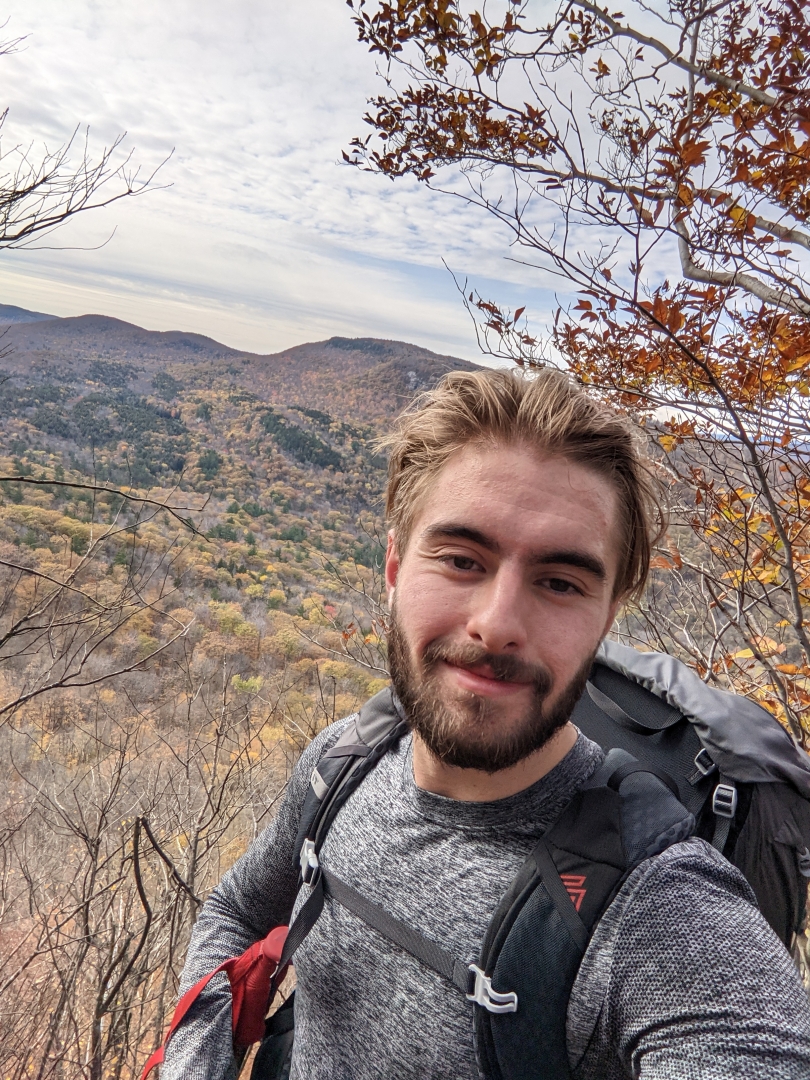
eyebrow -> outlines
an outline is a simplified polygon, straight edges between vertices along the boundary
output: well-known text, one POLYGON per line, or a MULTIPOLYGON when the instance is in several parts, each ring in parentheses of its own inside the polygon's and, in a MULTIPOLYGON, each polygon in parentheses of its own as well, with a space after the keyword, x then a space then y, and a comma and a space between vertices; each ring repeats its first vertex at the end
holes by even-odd
MULTIPOLYGON (((560 549, 549 552, 537 553, 530 556, 529 563, 537 566, 560 565, 570 566, 586 570, 599 580, 604 582, 607 578, 606 567, 601 559, 584 551, 573 549, 560 549)), ((424 539, 429 541, 444 538, 467 540, 497 555, 501 553, 501 547, 496 540, 477 529, 465 525, 450 523, 439 523, 429 527, 422 535, 424 539)))

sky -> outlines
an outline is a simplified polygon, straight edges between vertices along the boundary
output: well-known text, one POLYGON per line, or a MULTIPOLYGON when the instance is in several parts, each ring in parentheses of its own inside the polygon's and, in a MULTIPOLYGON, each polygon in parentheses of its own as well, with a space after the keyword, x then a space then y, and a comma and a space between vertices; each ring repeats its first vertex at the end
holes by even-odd
POLYGON ((151 329, 202 332, 230 346, 265 353, 336 335, 396 338, 471 360, 482 360, 471 323, 447 266, 488 298, 527 309, 541 323, 553 308, 553 282, 509 260, 509 235, 496 221, 450 197, 431 192, 411 179, 392 182, 339 163, 353 136, 368 131, 362 121, 367 99, 383 89, 372 57, 358 41, 345 0, 182 0, 5 0, 5 39, 25 37, 14 53, 0 58, 1 103, 9 109, 2 137, 2 153, 29 146, 32 159, 63 144, 77 126, 88 129, 91 156, 125 132, 124 146, 144 176, 164 161, 151 191, 79 217, 36 250, 0 251, 0 302, 64 316, 93 312, 118 317, 151 329))

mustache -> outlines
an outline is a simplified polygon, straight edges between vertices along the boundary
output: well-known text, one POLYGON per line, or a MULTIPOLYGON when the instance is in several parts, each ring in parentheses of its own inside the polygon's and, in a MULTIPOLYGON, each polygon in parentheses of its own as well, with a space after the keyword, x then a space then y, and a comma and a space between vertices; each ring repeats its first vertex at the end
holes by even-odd
POLYGON ((545 667, 531 663, 509 654, 494 654, 473 643, 455 644, 440 638, 429 643, 423 651, 422 662, 426 670, 433 669, 440 661, 461 667, 475 667, 483 664, 489 667, 495 680, 506 682, 515 682, 531 684, 537 696, 544 697, 550 692, 552 685, 552 677, 545 667))

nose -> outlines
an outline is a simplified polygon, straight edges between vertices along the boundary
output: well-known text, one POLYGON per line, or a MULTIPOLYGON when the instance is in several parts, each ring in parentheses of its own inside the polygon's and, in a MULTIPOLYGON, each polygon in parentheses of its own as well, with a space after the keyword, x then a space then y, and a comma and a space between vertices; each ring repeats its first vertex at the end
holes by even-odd
POLYGON ((517 568, 502 564, 496 573, 481 585, 472 599, 472 605, 467 621, 466 629, 469 636, 489 652, 517 652, 526 645, 528 636, 528 614, 526 610, 526 585, 517 568))

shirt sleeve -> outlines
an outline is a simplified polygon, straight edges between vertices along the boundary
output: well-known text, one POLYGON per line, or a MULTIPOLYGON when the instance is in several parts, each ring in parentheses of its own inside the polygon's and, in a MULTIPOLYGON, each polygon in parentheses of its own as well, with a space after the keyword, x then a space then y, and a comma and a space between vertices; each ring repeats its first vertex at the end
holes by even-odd
MULTIPOLYGON (((274 927, 288 922, 297 894, 298 873, 294 853, 301 811, 313 768, 349 721, 327 727, 305 750, 295 768, 278 814, 216 886, 202 907, 193 930, 180 982, 180 995, 223 962, 242 953, 274 927)), ((210 981, 166 1046, 160 1080, 235 1080, 239 1066, 233 1051, 230 983, 224 971, 210 981)))
POLYGON ((576 1080, 627 1078, 645 1080, 806 1080, 810 1075, 810 1009, 806 992, 786 950, 757 909, 753 893, 740 872, 702 840, 692 840, 675 846, 635 870, 596 929, 573 988, 568 1011, 568 1046, 576 1080))

